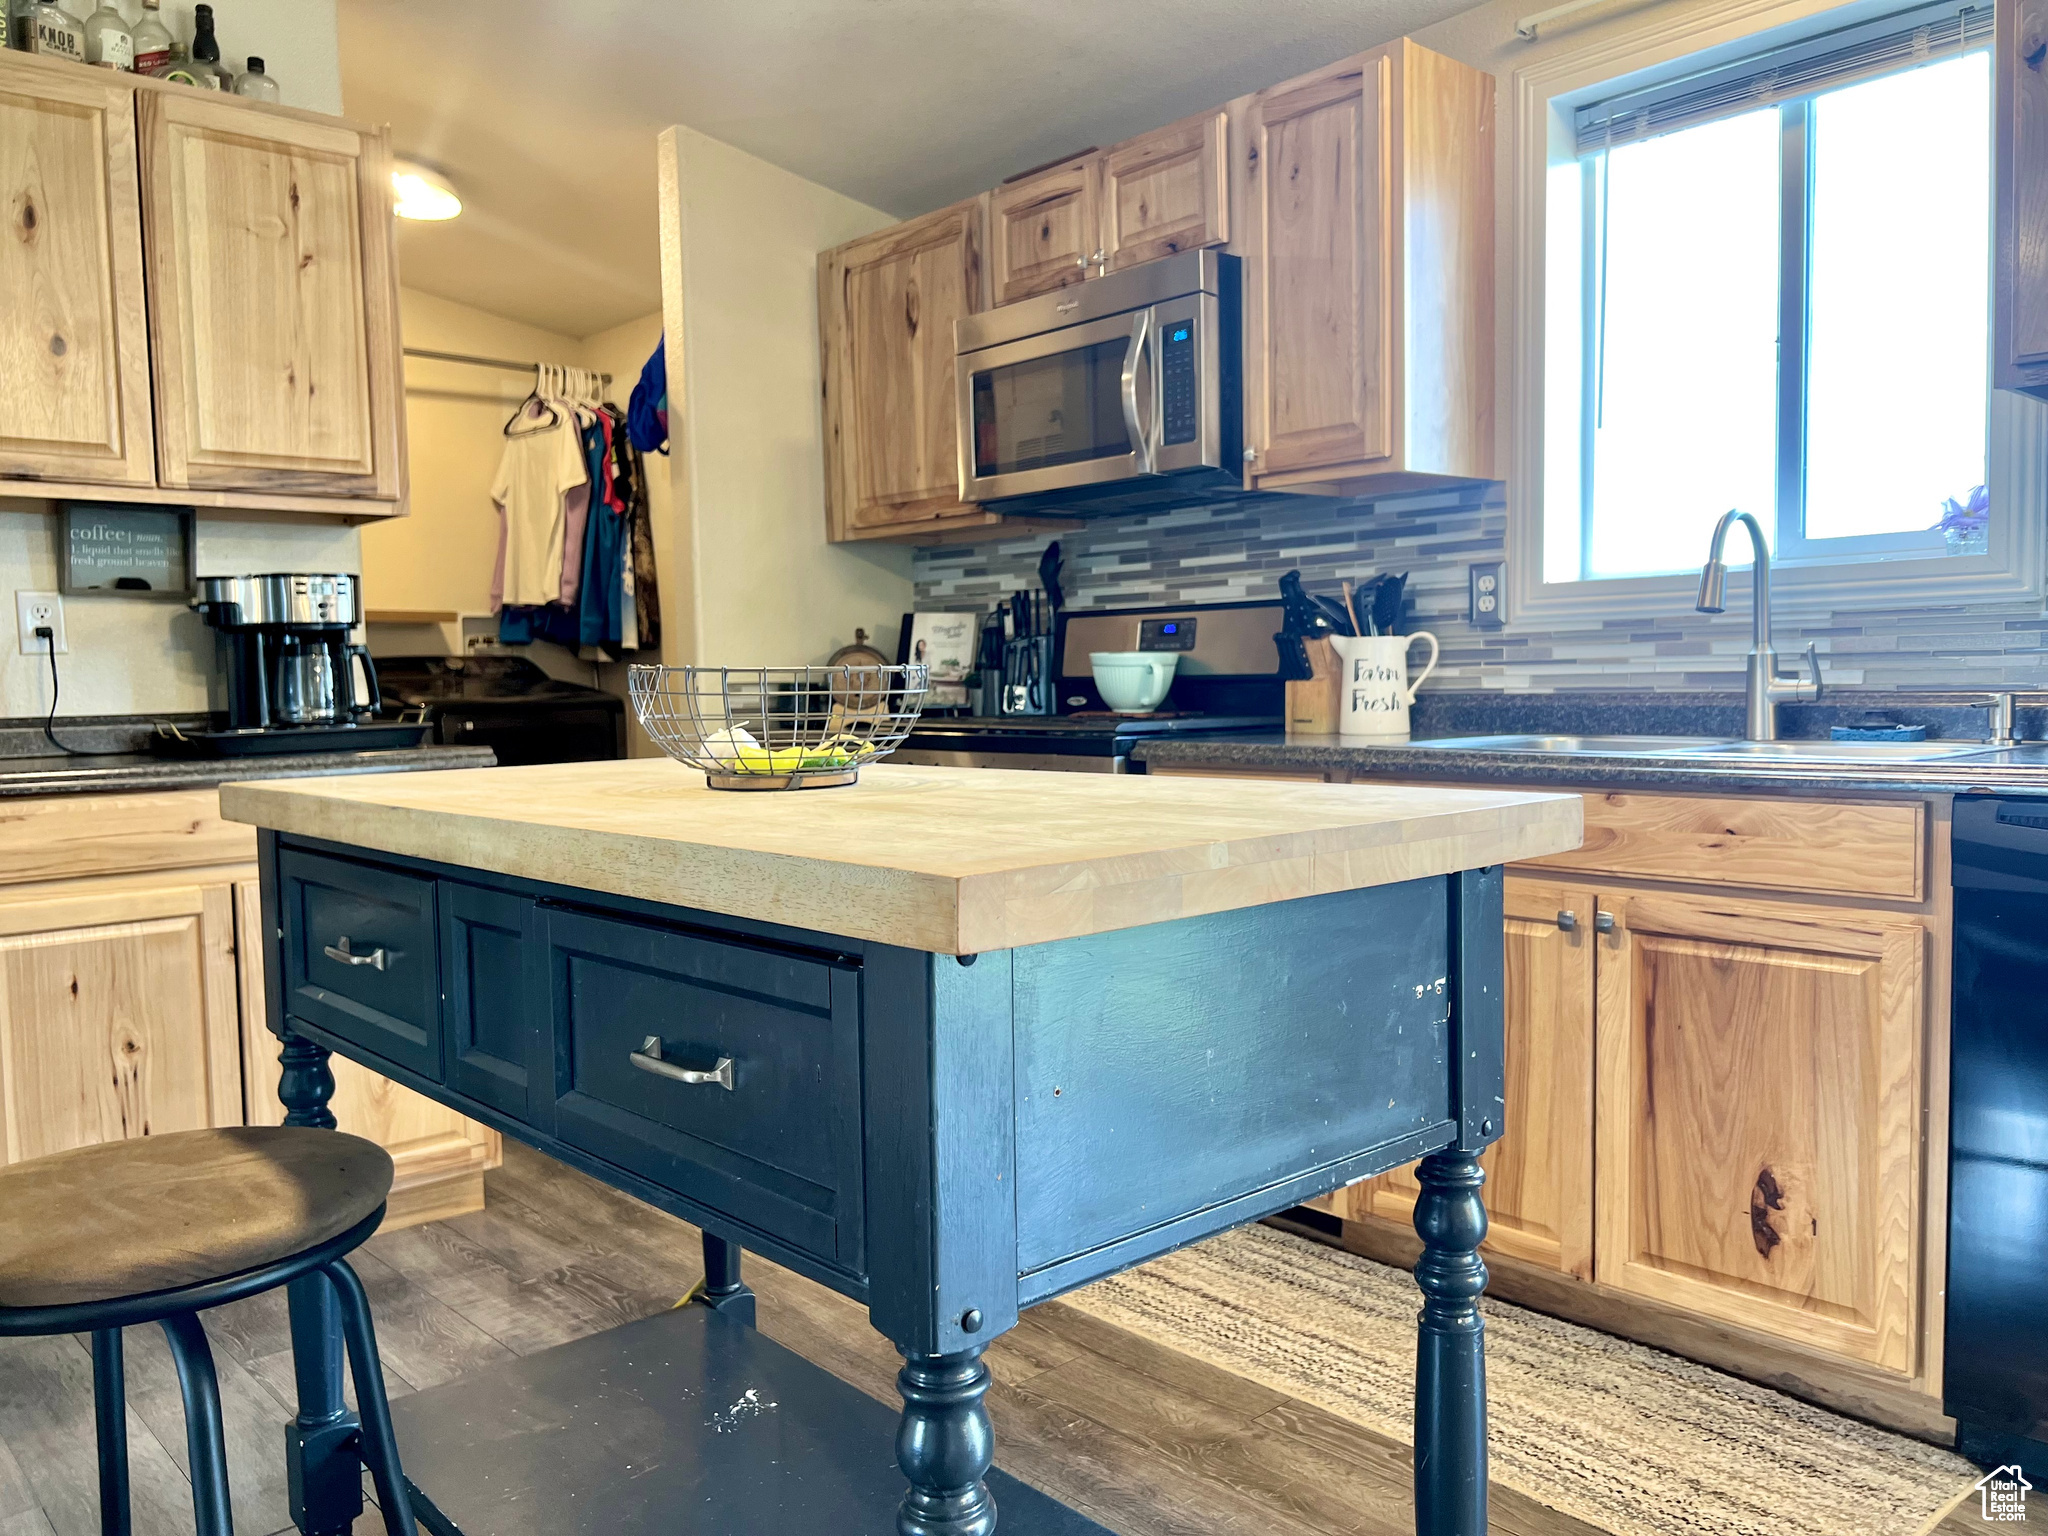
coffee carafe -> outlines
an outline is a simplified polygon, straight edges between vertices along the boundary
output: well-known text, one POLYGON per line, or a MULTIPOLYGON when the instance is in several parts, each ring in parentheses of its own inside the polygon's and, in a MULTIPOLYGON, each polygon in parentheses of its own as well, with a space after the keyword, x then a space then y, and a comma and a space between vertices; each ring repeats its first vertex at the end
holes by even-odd
POLYGON ((365 647, 350 642, 349 635, 361 618, 359 583, 353 574, 288 574, 201 578, 195 606, 219 635, 225 661, 230 731, 347 727, 381 707, 376 668, 365 647))

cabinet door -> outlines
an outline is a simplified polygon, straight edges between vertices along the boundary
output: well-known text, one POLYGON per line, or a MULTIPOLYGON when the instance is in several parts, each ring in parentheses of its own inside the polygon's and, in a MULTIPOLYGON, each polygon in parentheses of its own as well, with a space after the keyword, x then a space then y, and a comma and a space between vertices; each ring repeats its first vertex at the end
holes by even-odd
POLYGON ((1599 961, 1597 1277, 1604 1284, 1899 1372, 1914 1370, 1918 1083, 1926 936, 1920 921, 1907 916, 1765 901, 1648 894, 1609 900, 1618 921, 1599 961))
POLYGON ((984 307, 983 241, 986 218, 985 199, 977 198, 879 232, 825 254, 820 261, 820 316, 824 379, 829 528, 838 539, 863 531, 927 522, 978 510, 960 502, 954 359, 954 321, 984 307))
MULTIPOLYGON (((1595 918, 1599 899, 1592 890, 1511 876, 1505 882, 1506 1133, 1482 1155, 1489 1221, 1487 1249, 1583 1279, 1593 1278, 1593 1242, 1595 918)), ((1418 1188, 1411 1172, 1405 1168, 1357 1188, 1350 1211, 1410 1223, 1418 1188)))
POLYGON ((1185 250, 1224 243, 1229 239, 1227 119, 1221 111, 1192 117, 1110 148, 1101 158, 1102 245, 1109 270, 1117 270, 1185 250))
POLYGON ((1390 57, 1382 51, 1348 60, 1254 96, 1247 113, 1246 179, 1246 360, 1247 430, 1260 476, 1386 458, 1391 450, 1390 384, 1393 335, 1390 181, 1392 74, 1390 57))
POLYGON ((222 886, 123 884, 103 893, 34 898, 0 905, 0 1119, 6 1161, 24 1160, 99 1142, 242 1122, 231 888, 222 886))
POLYGON ((1998 384, 2048 398, 2048 0, 2012 0, 1997 7, 1997 132, 1995 345, 1998 384))
POLYGON ((1034 172, 1002 185, 990 197, 993 302, 998 306, 1084 281, 1092 273, 1096 253, 1103 243, 1097 196, 1101 157, 1090 154, 1034 172))
POLYGON ((341 123, 155 90, 140 101, 160 480, 164 485, 396 499, 401 494, 397 317, 386 140, 341 123))
POLYGON ((106 76, 53 67, 0 55, 0 199, 6 226, 0 237, 0 477, 58 479, 114 484, 152 484, 155 471, 148 388, 149 370, 132 89, 106 76))
POLYGON ((447 1078, 450 1088, 531 1124, 539 1124, 531 1084, 545 1072, 550 1058, 536 996, 545 983, 545 969, 538 964, 540 940, 535 932, 535 903, 527 897, 444 880, 439 889, 444 1027, 447 1078))

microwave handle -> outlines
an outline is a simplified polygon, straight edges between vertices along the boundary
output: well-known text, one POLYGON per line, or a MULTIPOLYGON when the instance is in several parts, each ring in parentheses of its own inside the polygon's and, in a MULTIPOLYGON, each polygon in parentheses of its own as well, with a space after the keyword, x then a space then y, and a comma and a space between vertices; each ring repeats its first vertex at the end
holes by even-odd
POLYGON ((1140 420, 1138 393, 1139 366, 1146 353, 1153 316, 1151 308, 1145 308, 1135 316, 1121 374, 1122 405, 1127 432, 1140 473, 1153 473, 1153 456, 1149 437, 1140 420))

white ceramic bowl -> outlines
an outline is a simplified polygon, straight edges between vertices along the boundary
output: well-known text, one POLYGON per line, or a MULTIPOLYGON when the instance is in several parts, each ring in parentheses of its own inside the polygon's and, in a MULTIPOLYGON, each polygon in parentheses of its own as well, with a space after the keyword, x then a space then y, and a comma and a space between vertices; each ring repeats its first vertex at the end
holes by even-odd
POLYGON ((1168 692, 1175 674, 1179 652, 1100 652, 1089 654, 1093 678, 1105 703, 1117 713, 1144 714, 1156 709, 1168 692))

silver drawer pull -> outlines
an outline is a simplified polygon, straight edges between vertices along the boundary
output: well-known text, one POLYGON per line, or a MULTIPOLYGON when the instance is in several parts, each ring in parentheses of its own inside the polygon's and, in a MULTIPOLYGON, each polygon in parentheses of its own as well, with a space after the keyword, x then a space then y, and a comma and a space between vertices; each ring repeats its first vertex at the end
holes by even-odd
POLYGON ((734 1090, 734 1060, 728 1056, 721 1056, 710 1070, 689 1069, 663 1059, 661 1038, 657 1036, 647 1036, 640 1049, 629 1052, 629 1062, 638 1069, 686 1084, 715 1084, 729 1092, 734 1090))
POLYGON ((344 935, 336 945, 325 946, 323 952, 329 958, 351 966, 370 966, 380 971, 387 970, 387 951, 382 945, 367 953, 357 954, 352 951, 351 940, 344 935))

